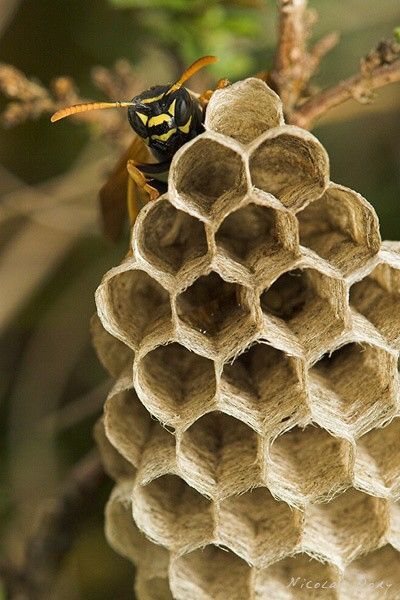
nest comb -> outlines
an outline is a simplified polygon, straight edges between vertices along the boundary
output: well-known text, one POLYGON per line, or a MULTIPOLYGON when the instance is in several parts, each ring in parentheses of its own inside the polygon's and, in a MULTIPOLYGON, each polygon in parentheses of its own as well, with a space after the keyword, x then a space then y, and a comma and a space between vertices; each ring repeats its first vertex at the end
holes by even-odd
POLYGON ((330 181, 328 155, 317 139, 305 130, 284 124, 280 100, 262 81, 251 78, 214 93, 207 110, 204 133, 185 145, 175 156, 170 171, 168 193, 142 210, 132 233, 132 256, 106 274, 96 294, 98 316, 93 321, 94 340, 100 359, 116 380, 96 432, 107 468, 117 483, 106 510, 106 534, 112 546, 137 565, 136 592, 138 600, 283 600, 316 598, 350 600, 364 594, 371 598, 400 598, 400 426, 398 360, 400 345, 400 244, 381 242, 377 217, 371 205, 356 192, 330 181))

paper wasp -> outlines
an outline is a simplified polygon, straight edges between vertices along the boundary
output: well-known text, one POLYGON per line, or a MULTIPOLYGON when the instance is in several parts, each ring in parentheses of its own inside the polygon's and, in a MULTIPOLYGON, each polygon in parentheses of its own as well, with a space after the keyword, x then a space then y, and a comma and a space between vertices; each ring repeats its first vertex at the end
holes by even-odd
MULTIPOLYGON (((209 90, 199 97, 184 87, 183 83, 203 67, 218 60, 215 56, 204 56, 193 63, 174 84, 166 85, 156 85, 134 97, 131 101, 107 102, 96 102, 76 105, 59 110, 51 118, 52 122, 84 111, 112 108, 128 108, 128 120, 136 134, 135 138, 127 152, 118 162, 109 179, 100 191, 100 203, 106 231, 113 238, 118 237, 122 227, 126 208, 124 197, 127 193, 128 212, 131 224, 135 221, 139 208, 139 199, 154 200, 167 189, 168 173, 172 158, 178 149, 203 131, 203 126, 205 107, 212 92, 209 90), (150 149, 151 156, 159 162, 148 162, 150 149)), ((216 87, 223 87, 229 83, 225 80, 221 80, 216 87)))

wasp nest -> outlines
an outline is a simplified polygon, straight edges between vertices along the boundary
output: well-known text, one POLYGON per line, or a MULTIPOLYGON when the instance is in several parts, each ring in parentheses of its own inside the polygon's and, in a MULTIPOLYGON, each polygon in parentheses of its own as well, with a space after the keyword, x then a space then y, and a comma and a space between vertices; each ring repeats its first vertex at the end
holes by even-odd
POLYGON ((261 80, 249 79, 214 93, 207 111, 206 131, 178 151, 171 167, 168 193, 141 211, 132 236, 133 255, 106 274, 97 292, 98 317, 94 322, 95 339, 100 358, 117 381, 105 404, 104 427, 99 423, 98 436, 107 468, 118 482, 107 506, 106 534, 114 548, 137 564, 136 594, 140 600, 333 599, 400 598, 400 426, 398 364, 400 345, 400 245, 381 242, 376 214, 370 204, 356 192, 330 181, 328 155, 314 135, 284 123, 279 99, 261 80))

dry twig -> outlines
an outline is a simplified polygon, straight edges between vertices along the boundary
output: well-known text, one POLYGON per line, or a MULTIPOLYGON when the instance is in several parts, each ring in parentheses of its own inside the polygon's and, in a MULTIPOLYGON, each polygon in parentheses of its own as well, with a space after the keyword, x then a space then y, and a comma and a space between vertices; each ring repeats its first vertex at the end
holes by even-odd
POLYGON ((278 93, 282 99, 287 122, 309 129, 314 125, 315 121, 332 108, 352 98, 362 103, 371 102, 374 90, 393 82, 400 80, 400 42, 395 38, 383 41, 362 60, 359 73, 331 87, 311 95, 309 91, 310 80, 318 68, 323 58, 338 42, 338 34, 331 33, 323 37, 308 51, 307 42, 311 32, 313 17, 307 9, 307 0, 279 0, 279 30, 277 48, 273 68, 267 77, 267 81, 278 93))
POLYGON ((332 108, 350 99, 354 99, 362 103, 367 103, 372 101, 374 97, 374 91, 386 85, 400 80, 400 43, 395 39, 381 41, 361 62, 360 72, 335 85, 319 92, 307 100, 290 115, 289 121, 306 129, 310 129, 319 118, 332 108))
MULTIPOLYGON (((81 97, 72 79, 68 77, 59 77, 52 82, 49 90, 35 79, 30 79, 12 65, 0 64, 0 91, 11 100, 0 117, 3 126, 8 127, 15 126, 29 119, 37 119, 44 115, 51 114, 60 109, 77 103, 90 102, 91 99, 81 97)), ((121 59, 115 63, 113 70, 98 66, 92 70, 92 80, 96 87, 111 100, 130 99, 142 88, 142 84, 135 75, 132 65, 126 60, 121 59)), ((75 120, 97 125, 101 134, 113 144, 121 148, 125 148, 129 142, 130 129, 124 113, 116 110, 105 113, 91 112, 83 113, 72 116, 75 120)))
POLYGON ((310 12, 307 8, 307 0, 279 0, 279 27, 277 48, 273 68, 267 78, 268 83, 276 90, 282 100, 286 115, 290 115, 304 94, 307 94, 307 88, 310 80, 318 68, 322 59, 337 43, 339 39, 337 33, 330 33, 317 42, 311 50, 307 50, 307 43, 312 31, 312 26, 315 20, 315 14, 310 12))

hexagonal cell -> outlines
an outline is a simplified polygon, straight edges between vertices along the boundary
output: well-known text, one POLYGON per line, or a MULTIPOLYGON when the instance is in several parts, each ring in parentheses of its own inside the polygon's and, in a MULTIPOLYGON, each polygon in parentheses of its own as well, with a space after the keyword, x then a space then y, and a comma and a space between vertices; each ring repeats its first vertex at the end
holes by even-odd
POLYGON ((388 544, 379 549, 358 559, 348 566, 345 572, 344 577, 339 589, 341 596, 347 600, 359 600, 360 597, 364 597, 370 600, 398 600, 400 587, 399 553, 388 544))
POLYGON ((104 421, 106 433, 109 440, 125 459, 132 463, 135 467, 139 467, 143 448, 149 436, 152 423, 150 416, 140 401, 133 389, 124 388, 118 384, 110 394, 105 405, 105 414, 104 421))
POLYGON ((308 505, 305 511, 305 526, 302 546, 307 553, 337 565, 341 570, 348 564, 360 556, 381 546, 388 530, 388 509, 386 500, 375 498, 353 489, 350 489, 327 503, 308 505))
POLYGON ((189 484, 199 490, 202 494, 217 499, 221 499, 231 495, 244 492, 261 481, 262 467, 259 463, 258 456, 258 435, 243 423, 222 413, 213 412, 204 416, 193 424, 182 436, 177 458, 182 475, 189 484))
POLYGON ((302 362, 264 343, 258 343, 253 345, 240 355, 231 363, 226 364, 222 373, 221 388, 221 399, 225 411, 234 416, 243 419, 254 429, 262 434, 276 434, 307 418, 308 413, 307 400, 302 362))
POLYGON ((282 104, 277 94, 266 85, 261 79, 249 78, 245 80, 237 82, 223 89, 214 92, 207 107, 205 122, 206 129, 210 129, 231 137, 242 143, 247 144, 269 129, 283 124, 282 104))
POLYGON ((177 343, 172 343, 167 345, 158 347, 147 354, 137 365, 137 389, 146 408, 162 422, 175 427, 182 427, 213 406, 216 389, 215 371, 213 362, 194 353, 177 343))
POLYGON ((266 488, 258 488, 242 495, 226 500, 221 503, 219 512, 217 537, 220 543, 233 551, 251 565, 260 568, 290 553, 294 552, 301 539, 302 529, 302 513, 289 507, 286 503, 275 500, 266 488))
POLYGON ((400 350, 400 268, 394 268, 387 264, 382 264, 377 266, 371 274, 353 285, 350 290, 350 302, 353 307, 367 318, 386 338, 397 350, 400 350))
POLYGON ((122 456, 110 442, 105 433, 104 424, 103 419, 99 419, 94 428, 94 437, 100 453, 102 463, 105 471, 112 479, 117 480, 130 478, 132 481, 136 473, 136 468, 122 456))
POLYGON ((201 257, 205 256, 208 250, 204 224, 197 219, 182 211, 177 209, 166 199, 161 199, 154 203, 151 203, 138 232, 137 244, 140 252, 145 258, 159 269, 175 275, 186 265, 191 265, 201 257))
POLYGON ((330 600, 338 600, 339 573, 337 568, 332 565, 321 563, 304 554, 298 554, 279 561, 267 568, 257 572, 254 579, 254 600, 263 600, 270 598, 276 600, 319 600, 323 599, 330 600))
POLYGON ((311 502, 320 502, 328 500, 350 486, 352 478, 353 454, 351 445, 348 441, 331 436, 327 431, 311 425, 303 430, 297 427, 275 439, 270 449, 270 461, 268 475, 268 486, 274 494, 292 505, 305 505, 311 502))
POLYGON ((326 354, 310 371, 312 413, 315 420, 325 428, 340 435, 359 436, 375 426, 381 425, 394 416, 397 405, 397 395, 396 358, 381 348, 372 345, 353 342, 344 345, 336 350, 326 354))
POLYGON ((400 418, 396 418, 388 425, 383 428, 375 429, 367 433, 358 440, 356 450, 355 477, 355 485, 360 489, 377 496, 391 498, 396 500, 400 498, 400 418))
POLYGON ((213 524, 212 504, 190 487, 180 478, 174 475, 165 475, 144 486, 136 486, 132 496, 132 510, 135 521, 140 529, 154 542, 162 545, 175 552, 184 553, 205 545, 211 540, 213 533, 213 524))
POLYGON ((186 556, 173 560, 170 567, 170 585, 173 596, 176 600, 186 600, 190 599, 203 600, 240 600, 251 598, 251 568, 242 560, 233 554, 215 546, 209 545, 203 549, 197 550, 186 556))
POLYGON ((92 342, 99 360, 106 370, 116 379, 128 365, 133 363, 134 354, 132 350, 122 342, 111 335, 104 329, 98 316, 94 315, 91 320, 91 328, 92 342))
MULTIPOLYGON (((181 321, 203 337, 212 344, 224 346, 228 343, 228 338, 232 338, 236 330, 244 329, 248 332, 251 327, 251 317, 249 307, 243 304, 241 298, 242 286, 224 281, 217 273, 212 272, 208 275, 201 276, 184 292, 177 297, 176 304, 177 313, 181 321)), ((236 335, 234 341, 241 335, 236 335)))
POLYGON ((300 227, 300 240, 301 244, 313 250, 337 268, 345 275, 362 267, 368 259, 375 255, 380 250, 380 242, 379 223, 374 209, 362 196, 347 188, 332 183, 323 196, 297 215, 300 227))
POLYGON ((274 195, 281 201, 283 205, 295 211, 299 210, 322 195, 329 183, 329 162, 327 154, 324 148, 314 136, 302 129, 292 126, 283 126, 269 131, 252 145, 250 159, 250 171, 252 182, 257 188, 274 195))
MULTIPOLYGON (((248 186, 243 160, 238 152, 221 140, 214 139, 208 134, 199 136, 177 154, 171 167, 172 181, 177 193, 180 197, 179 204, 187 206, 190 211, 204 219, 221 217, 225 211, 246 194, 248 186)), ((174 198, 174 203, 178 205, 178 199, 174 198)))
POLYGON ((308 354, 316 353, 320 347, 336 337, 344 328, 346 313, 346 292, 342 281, 326 275, 312 268, 302 268, 283 273, 275 282, 262 293, 260 299, 262 310, 268 315, 276 318, 287 325, 299 339, 308 354))
POLYGON ((254 203, 250 203, 227 216, 219 228, 215 236, 219 251, 239 264, 243 265, 253 273, 259 270, 268 271, 268 264, 273 261, 274 267, 278 261, 282 268, 289 265, 293 260, 296 248, 292 241, 295 236, 295 228, 290 213, 276 210, 272 207, 264 206, 254 203), (289 226, 291 235, 287 235, 289 226))
POLYGON ((119 331, 125 342, 131 346, 136 347, 146 335, 153 333, 163 327, 171 318, 171 306, 168 292, 145 272, 140 270, 128 270, 119 273, 107 281, 106 286, 108 298, 108 307, 109 313, 107 317, 119 331))

